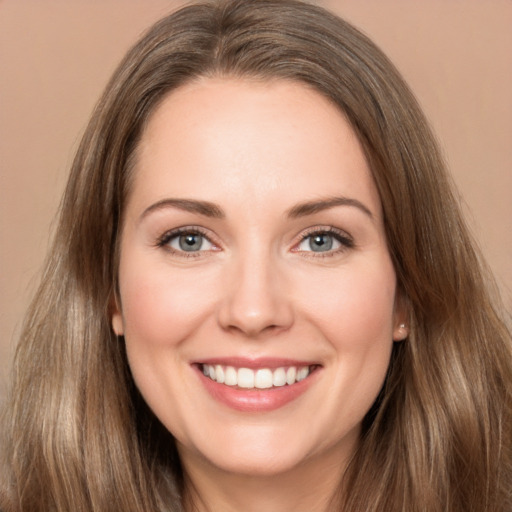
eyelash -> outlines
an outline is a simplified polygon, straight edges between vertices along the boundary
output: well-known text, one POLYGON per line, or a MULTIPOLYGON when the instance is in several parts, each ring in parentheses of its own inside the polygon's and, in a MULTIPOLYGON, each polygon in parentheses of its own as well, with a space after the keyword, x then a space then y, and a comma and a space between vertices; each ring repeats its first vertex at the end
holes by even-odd
POLYGON ((317 227, 311 228, 302 233, 299 242, 294 245, 294 247, 298 247, 309 238, 316 236, 323 235, 332 236, 336 241, 340 243, 340 247, 336 249, 323 252, 305 251, 301 251, 295 248, 293 252, 299 252, 308 257, 318 258, 333 257, 347 250, 355 247, 354 240, 346 232, 330 226, 329 227, 321 228, 317 227))
POLYGON ((173 239, 183 234, 192 235, 199 235, 203 237, 214 246, 216 245, 210 238, 206 231, 199 227, 193 226, 184 226, 186 227, 177 228, 166 232, 159 237, 155 246, 166 250, 181 257, 190 258, 198 257, 204 254, 205 251, 180 251, 172 248, 169 244, 173 239))
MULTIPOLYGON (((345 232, 331 226, 323 228, 315 227, 308 230, 301 234, 300 240, 294 244, 293 252, 298 252, 313 258, 332 257, 344 251, 355 247, 354 240, 345 232), (303 251, 295 249, 310 237, 324 235, 331 236, 342 245, 338 249, 323 252, 307 251, 303 251)), ((203 237, 211 244, 216 247, 205 230, 196 226, 186 226, 168 231, 161 235, 156 242, 156 246, 178 255, 181 257, 190 258, 199 257, 208 251, 180 251, 170 247, 169 243, 175 238, 183 234, 192 235, 199 235, 203 237)))

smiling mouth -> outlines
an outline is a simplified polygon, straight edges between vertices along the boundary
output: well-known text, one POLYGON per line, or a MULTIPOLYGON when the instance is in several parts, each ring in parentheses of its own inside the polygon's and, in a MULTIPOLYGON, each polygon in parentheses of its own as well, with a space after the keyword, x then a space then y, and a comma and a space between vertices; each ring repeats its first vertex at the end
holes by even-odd
POLYGON ((215 382, 234 388, 247 390, 256 389, 263 389, 280 388, 286 386, 290 386, 305 379, 316 369, 317 365, 301 366, 292 366, 280 367, 272 369, 268 368, 253 369, 242 367, 227 366, 218 364, 214 365, 210 364, 200 364, 199 368, 205 376, 215 382))

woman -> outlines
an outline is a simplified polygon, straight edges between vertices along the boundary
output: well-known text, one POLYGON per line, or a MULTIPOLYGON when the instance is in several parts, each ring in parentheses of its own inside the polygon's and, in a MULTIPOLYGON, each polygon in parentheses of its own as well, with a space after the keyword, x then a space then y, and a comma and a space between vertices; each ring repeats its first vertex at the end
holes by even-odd
POLYGON ((484 283, 488 280, 454 200, 435 141, 416 102, 393 66, 364 35, 322 9, 294 1, 256 0, 198 4, 183 9, 156 24, 124 59, 99 103, 78 150, 64 198, 59 227, 40 288, 29 313, 16 358, 12 397, 7 412, 5 475, 1 506, 4 511, 54 510, 101 511, 195 510, 506 511, 512 508, 511 411, 512 372, 510 335, 484 283))

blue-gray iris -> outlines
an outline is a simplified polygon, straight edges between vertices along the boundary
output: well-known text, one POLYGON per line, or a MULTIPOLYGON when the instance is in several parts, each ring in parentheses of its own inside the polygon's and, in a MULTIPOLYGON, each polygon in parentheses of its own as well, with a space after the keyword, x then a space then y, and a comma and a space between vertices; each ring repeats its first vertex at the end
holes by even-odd
POLYGON ((326 234, 318 234, 311 237, 309 243, 309 245, 312 251, 319 252, 328 251, 332 249, 333 243, 333 236, 326 234))
POLYGON ((190 252, 192 251, 196 251, 200 249, 203 241, 202 235, 189 233, 190 234, 184 234, 179 237, 179 245, 181 250, 190 252))

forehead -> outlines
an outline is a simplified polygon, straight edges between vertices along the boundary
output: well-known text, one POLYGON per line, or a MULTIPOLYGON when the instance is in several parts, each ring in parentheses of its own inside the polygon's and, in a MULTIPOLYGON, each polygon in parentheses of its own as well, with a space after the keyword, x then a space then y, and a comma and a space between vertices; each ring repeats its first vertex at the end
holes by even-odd
POLYGON ((331 195, 351 195, 370 204, 376 215, 380 215, 380 201, 365 157, 357 137, 342 113, 324 96, 304 84, 284 80, 267 82, 226 78, 207 78, 185 85, 169 94, 160 104, 150 118, 137 149, 132 195, 139 202, 154 201, 168 196, 196 197, 218 203, 240 199, 240 203, 264 208, 274 201, 280 201, 284 207, 298 201, 331 195))

